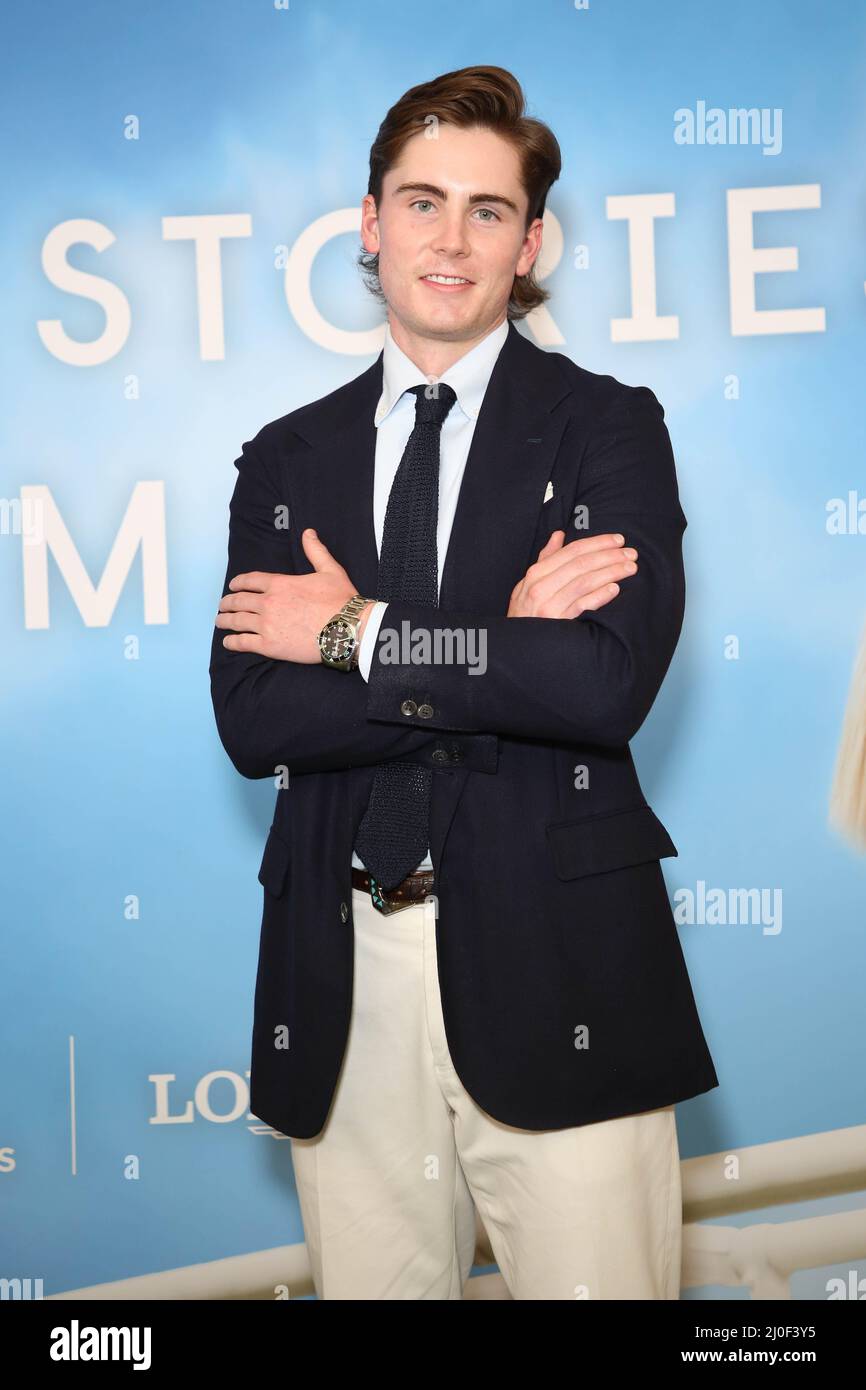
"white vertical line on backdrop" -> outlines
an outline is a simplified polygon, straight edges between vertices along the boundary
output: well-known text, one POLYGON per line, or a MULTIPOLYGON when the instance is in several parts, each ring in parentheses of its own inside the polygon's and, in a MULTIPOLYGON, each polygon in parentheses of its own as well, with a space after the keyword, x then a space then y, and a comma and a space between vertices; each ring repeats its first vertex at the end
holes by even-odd
POLYGON ((74 1041, 74 1035, 69 1036, 69 1066, 70 1100, 71 1146, 71 1166, 72 1176, 77 1175, 76 1160, 76 1126, 75 1101, 74 1041))

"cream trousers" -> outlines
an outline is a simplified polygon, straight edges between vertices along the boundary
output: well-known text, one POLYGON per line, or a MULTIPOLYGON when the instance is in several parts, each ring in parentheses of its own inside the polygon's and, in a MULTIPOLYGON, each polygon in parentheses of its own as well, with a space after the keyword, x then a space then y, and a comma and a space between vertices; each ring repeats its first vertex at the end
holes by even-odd
POLYGON ((440 1000, 432 900, 384 916, 374 908, 368 894, 353 888, 354 996, 347 1049, 326 1126, 315 1139, 291 1139, 296 1184, 316 1291, 321 1300, 459 1300, 474 1261, 477 1207, 508 1290, 514 1299, 679 1299, 681 1247, 681 1195, 679 1156, 674 1106, 560 1130, 530 1131, 503 1124, 481 1109, 461 1084, 448 1051, 440 1000))

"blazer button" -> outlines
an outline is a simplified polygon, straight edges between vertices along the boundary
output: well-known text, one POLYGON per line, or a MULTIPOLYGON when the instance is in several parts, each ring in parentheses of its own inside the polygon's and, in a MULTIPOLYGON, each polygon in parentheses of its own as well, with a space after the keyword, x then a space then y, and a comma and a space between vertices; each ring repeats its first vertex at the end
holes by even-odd
POLYGON ((417 710, 417 705, 413 700, 409 699, 403 701, 400 707, 403 714, 409 716, 414 715, 417 710))
POLYGON ((444 763, 449 761, 449 754, 444 748, 436 748, 433 753, 432 756, 433 761, 437 763, 444 763))
POLYGON ((426 703, 417 706, 417 710, 418 716, 422 718, 429 718, 433 716, 434 712, 433 707, 426 703))
POLYGON ((340 912, 341 920, 344 924, 347 920, 349 914, 347 905, 344 900, 340 905, 340 912))

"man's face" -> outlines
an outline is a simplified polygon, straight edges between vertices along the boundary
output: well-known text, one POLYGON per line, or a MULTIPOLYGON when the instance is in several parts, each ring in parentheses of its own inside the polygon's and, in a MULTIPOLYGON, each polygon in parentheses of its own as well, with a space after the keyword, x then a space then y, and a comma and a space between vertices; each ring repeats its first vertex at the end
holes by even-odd
POLYGON ((366 250, 379 253, 379 275, 392 323, 395 316, 407 333, 419 338, 453 341, 479 339, 504 320, 515 275, 526 274, 540 251, 542 220, 537 218, 525 232, 528 199, 520 184, 518 154, 502 136, 481 127, 464 129, 440 122, 433 138, 420 131, 405 144, 398 163, 385 174, 378 211, 370 194, 362 204, 362 239, 366 250), (460 277, 460 284, 441 284, 429 276, 460 277))

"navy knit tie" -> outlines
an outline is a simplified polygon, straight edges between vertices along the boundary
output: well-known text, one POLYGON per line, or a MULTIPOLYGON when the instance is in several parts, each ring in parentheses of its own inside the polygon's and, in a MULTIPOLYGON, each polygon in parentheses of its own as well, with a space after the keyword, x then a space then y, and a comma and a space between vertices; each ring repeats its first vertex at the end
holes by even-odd
MULTIPOLYGON (((376 598, 438 607, 438 571, 437 534, 441 427, 457 397, 455 391, 445 383, 410 388, 416 398, 415 421, 391 489, 384 524, 376 592, 376 598)), ((429 817, 432 771, 416 763, 393 761, 377 766, 367 809, 359 826, 354 848, 370 874, 387 890, 396 886, 422 862, 429 848, 429 817)))

